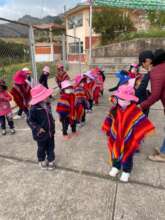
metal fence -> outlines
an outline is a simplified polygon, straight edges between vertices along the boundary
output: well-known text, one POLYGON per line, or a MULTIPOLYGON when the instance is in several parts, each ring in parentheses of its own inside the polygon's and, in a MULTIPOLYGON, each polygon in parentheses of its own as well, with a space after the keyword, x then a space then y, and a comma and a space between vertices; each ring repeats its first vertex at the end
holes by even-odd
POLYGON ((42 68, 46 65, 50 66, 52 76, 54 76, 56 71, 56 64, 63 62, 67 70, 68 66, 69 56, 72 55, 75 59, 76 63, 78 63, 78 70, 80 73, 82 68, 81 63, 83 48, 80 39, 74 36, 64 35, 57 35, 50 29, 45 30, 34 25, 35 26, 2 18, 0 18, 0 78, 5 79, 10 87, 12 83, 12 78, 15 72, 26 67, 32 70, 34 84, 36 84, 42 71, 42 68))

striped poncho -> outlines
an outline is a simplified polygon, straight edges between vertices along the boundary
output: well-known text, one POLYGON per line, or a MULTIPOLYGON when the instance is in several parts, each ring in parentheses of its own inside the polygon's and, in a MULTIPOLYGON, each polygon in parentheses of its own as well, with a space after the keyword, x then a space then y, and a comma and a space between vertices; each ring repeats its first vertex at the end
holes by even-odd
POLYGON ((73 94, 68 94, 62 93, 57 103, 56 112, 59 114, 60 118, 67 117, 69 117, 70 121, 72 121, 76 120, 75 102, 75 95, 73 94))
POLYGON ((77 120, 79 122, 81 122, 83 116, 85 112, 86 111, 84 110, 89 108, 89 103, 88 103, 86 94, 84 88, 80 86, 79 86, 75 88, 75 97, 76 103, 75 101, 77 120))
POLYGON ((124 163, 127 159, 129 156, 133 155, 136 150, 138 149, 143 138, 152 131, 154 130, 154 126, 153 125, 143 113, 136 105, 137 104, 130 104, 124 111, 121 107, 117 106, 115 109, 111 110, 108 116, 105 120, 102 127, 103 131, 106 132, 108 139, 108 146, 111 156, 112 159, 115 159, 124 163))

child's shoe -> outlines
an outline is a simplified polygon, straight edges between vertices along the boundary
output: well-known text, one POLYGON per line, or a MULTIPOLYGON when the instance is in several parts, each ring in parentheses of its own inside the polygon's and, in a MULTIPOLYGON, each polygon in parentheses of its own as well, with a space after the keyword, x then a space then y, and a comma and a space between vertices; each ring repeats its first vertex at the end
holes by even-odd
POLYGON ((43 161, 38 163, 40 164, 39 165, 42 170, 46 170, 47 168, 47 161, 43 161))
POLYGON ((5 136, 6 134, 6 130, 4 128, 2 131, 2 135, 5 136))
POLYGON ((116 177, 117 175, 120 171, 120 170, 115 167, 112 167, 112 168, 109 173, 110 176, 112 177, 116 177))
POLYGON ((48 170, 54 170, 55 168, 55 163, 53 162, 49 162, 48 165, 48 170))
POLYGON ((129 181, 130 173, 124 172, 122 172, 122 174, 120 178, 120 181, 123 182, 127 183, 129 181))
POLYGON ((11 135, 15 134, 15 129, 10 129, 10 133, 11 135))
POLYGON ((13 118, 14 120, 18 120, 22 118, 23 117, 19 115, 15 115, 13 118))
POLYGON ((66 141, 70 140, 71 138, 71 136, 69 135, 63 135, 63 139, 66 141))

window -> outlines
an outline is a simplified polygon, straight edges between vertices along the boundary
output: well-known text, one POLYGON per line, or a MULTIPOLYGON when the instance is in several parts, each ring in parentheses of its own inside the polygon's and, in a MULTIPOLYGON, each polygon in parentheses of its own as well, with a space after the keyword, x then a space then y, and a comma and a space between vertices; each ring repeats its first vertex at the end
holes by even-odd
POLYGON ((78 14, 80 15, 70 17, 68 20, 68 29, 72 29, 75 27, 73 26, 78 27, 82 27, 83 25, 83 15, 82 14, 78 14))
MULTIPOLYGON (((79 42, 75 42, 73 43, 69 43, 69 53, 74 53, 78 54, 79 52, 79 42)), ((80 53, 83 53, 83 42, 80 42, 80 53)))

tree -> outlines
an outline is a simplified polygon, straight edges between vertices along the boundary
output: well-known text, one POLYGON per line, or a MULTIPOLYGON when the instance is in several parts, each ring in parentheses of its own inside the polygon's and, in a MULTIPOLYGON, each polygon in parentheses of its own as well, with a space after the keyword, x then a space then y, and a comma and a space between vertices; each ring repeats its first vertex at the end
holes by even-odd
POLYGON ((102 43, 105 44, 109 42, 111 40, 115 39, 119 33, 128 32, 129 32, 135 29, 131 20, 130 19, 128 14, 127 11, 121 9, 111 8, 104 8, 100 11, 95 11, 93 17, 93 24, 94 30, 96 33, 100 33, 102 36, 102 43))
POLYGON ((147 14, 149 20, 152 26, 158 27, 160 28, 165 27, 165 12, 163 11, 148 11, 147 14))

